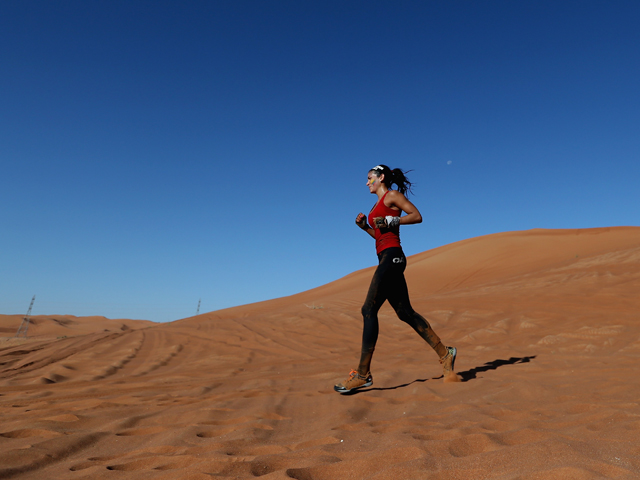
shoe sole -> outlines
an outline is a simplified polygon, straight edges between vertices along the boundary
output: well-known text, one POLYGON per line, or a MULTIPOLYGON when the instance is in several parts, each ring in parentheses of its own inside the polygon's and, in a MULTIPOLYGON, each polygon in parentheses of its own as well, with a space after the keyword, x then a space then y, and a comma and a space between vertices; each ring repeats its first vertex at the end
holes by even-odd
POLYGON ((373 381, 372 380, 360 386, 349 389, 345 389, 344 387, 338 387, 336 384, 333 389, 337 392, 342 394, 347 393, 358 390, 359 389, 368 387, 372 385, 373 381))

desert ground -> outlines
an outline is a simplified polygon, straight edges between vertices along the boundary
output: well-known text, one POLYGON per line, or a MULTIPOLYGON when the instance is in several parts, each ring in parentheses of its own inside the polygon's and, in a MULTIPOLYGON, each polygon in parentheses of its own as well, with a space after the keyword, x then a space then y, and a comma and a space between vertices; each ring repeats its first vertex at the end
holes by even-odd
POLYGON ((60 316, 34 317, 27 339, 13 337, 23 316, 0 315, 0 479, 247 479, 251 478, 312 480, 369 479, 487 480, 640 479, 640 293, 640 226, 592 229, 508 232, 469 239, 409 257, 406 275, 414 308, 428 319, 445 344, 457 347, 456 378, 444 378, 436 354, 385 304, 380 314, 380 336, 372 367, 374 385, 347 396, 332 391, 358 363, 361 334, 361 308, 374 267, 358 271, 329 284, 293 296, 222 310, 163 324, 140 321, 60 316))

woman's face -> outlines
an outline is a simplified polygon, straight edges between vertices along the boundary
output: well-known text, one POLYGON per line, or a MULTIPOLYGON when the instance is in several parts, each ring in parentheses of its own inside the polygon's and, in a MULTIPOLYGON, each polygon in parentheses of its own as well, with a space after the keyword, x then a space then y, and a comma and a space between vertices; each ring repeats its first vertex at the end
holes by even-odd
POLYGON ((374 171, 370 171, 368 174, 367 186, 369 187, 370 193, 376 193, 381 184, 380 179, 376 174, 374 171))

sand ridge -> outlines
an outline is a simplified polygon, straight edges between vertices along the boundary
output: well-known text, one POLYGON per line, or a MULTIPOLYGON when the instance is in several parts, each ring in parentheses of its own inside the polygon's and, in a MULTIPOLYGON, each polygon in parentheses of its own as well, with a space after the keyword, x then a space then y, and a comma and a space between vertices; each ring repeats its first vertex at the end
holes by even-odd
MULTIPOLYGON (((155 323, 145 320, 111 319, 100 316, 78 317, 71 315, 36 315, 29 317, 29 322, 27 330, 28 337, 41 339, 73 336, 98 332, 115 332, 151 326, 155 323)), ((25 315, 6 315, 0 314, 0 336, 6 340, 15 336, 25 315)))
POLYGON ((621 227, 601 229, 510 232, 461 241, 408 258, 407 277, 414 308, 428 318, 444 341, 459 348, 458 382, 445 382, 436 356, 386 305, 380 313, 381 333, 372 367, 374 386, 352 395, 338 395, 331 389, 357 362, 361 331, 360 308, 373 271, 371 267, 302 294, 205 314, 166 324, 128 324, 126 329, 90 331, 30 339, 19 344, 0 343, 0 478, 109 479, 113 478, 194 479, 229 478, 300 479, 583 479, 640 477, 640 388, 633 373, 640 355, 639 290, 640 279, 640 227, 621 227))

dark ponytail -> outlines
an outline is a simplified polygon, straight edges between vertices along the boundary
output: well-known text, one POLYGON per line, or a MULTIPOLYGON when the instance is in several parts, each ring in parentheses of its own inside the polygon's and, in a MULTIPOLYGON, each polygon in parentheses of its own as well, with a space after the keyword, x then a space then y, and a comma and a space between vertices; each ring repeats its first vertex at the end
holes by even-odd
POLYGON ((391 188, 391 185, 396 184, 399 192, 406 196, 408 193, 412 193, 412 184, 405 175, 411 171, 404 171, 399 168, 391 170, 387 165, 379 165, 369 170, 374 173, 379 177, 384 174, 385 178, 382 182, 387 188, 391 188))

